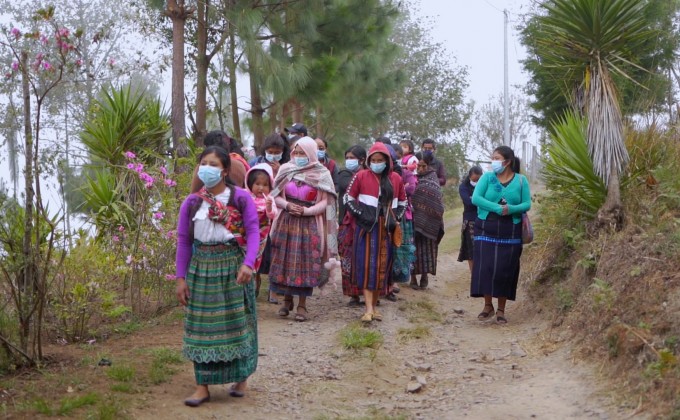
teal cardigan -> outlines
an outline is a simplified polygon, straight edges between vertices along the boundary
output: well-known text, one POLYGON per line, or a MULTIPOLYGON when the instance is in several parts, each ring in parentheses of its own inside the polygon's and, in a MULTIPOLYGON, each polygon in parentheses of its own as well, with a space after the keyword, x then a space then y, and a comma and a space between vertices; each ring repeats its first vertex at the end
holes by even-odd
POLYGON ((524 175, 516 174, 506 188, 502 185, 494 172, 485 172, 479 180, 472 196, 472 203, 477 206, 478 210, 477 214, 480 219, 485 220, 490 212, 496 213, 500 216, 502 213, 502 205, 498 202, 504 197, 508 205, 509 214, 512 215, 514 224, 520 223, 522 213, 527 212, 531 207, 531 195, 528 180, 524 175))

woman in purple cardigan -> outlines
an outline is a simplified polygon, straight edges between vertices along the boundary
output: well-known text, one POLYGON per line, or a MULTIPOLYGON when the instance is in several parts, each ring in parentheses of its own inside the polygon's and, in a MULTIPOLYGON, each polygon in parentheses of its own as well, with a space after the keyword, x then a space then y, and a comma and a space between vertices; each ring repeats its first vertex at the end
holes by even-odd
POLYGON ((196 407, 210 399, 208 385, 231 383, 230 396, 243 397, 247 379, 256 370, 258 351, 254 285, 252 281, 253 269, 259 247, 259 226, 256 208, 252 199, 245 190, 227 184, 230 166, 230 157, 222 147, 210 146, 199 157, 198 175, 204 186, 200 191, 187 197, 180 208, 178 227, 178 242, 176 258, 177 298, 185 308, 183 354, 193 362, 197 387, 193 395, 184 401, 187 406, 196 407))

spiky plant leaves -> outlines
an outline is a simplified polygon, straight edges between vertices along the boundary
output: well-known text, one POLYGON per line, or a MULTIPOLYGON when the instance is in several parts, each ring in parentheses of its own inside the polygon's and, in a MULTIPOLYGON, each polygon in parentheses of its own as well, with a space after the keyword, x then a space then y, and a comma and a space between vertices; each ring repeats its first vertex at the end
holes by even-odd
POLYGON ((568 113, 553 125, 553 134, 550 143, 547 148, 547 157, 544 161, 543 174, 548 188, 575 206, 575 210, 582 213, 587 217, 593 217, 605 201, 607 193, 607 189, 603 181, 595 172, 589 155, 586 137, 586 128, 587 122, 573 113, 568 113))

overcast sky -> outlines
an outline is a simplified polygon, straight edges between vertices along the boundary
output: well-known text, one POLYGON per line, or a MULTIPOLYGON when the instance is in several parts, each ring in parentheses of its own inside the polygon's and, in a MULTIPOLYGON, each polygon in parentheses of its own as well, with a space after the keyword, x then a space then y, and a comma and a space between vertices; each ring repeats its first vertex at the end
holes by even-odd
POLYGON ((504 66, 504 9, 508 9, 508 73, 510 86, 519 84, 524 85, 528 79, 521 69, 520 61, 525 57, 525 51, 519 40, 515 27, 520 15, 526 13, 533 1, 529 0, 420 0, 420 15, 432 17, 435 23, 431 33, 432 39, 442 43, 457 60, 458 64, 467 66, 469 71, 468 80, 470 85, 467 94, 479 106, 488 101, 489 97, 503 92, 504 66))

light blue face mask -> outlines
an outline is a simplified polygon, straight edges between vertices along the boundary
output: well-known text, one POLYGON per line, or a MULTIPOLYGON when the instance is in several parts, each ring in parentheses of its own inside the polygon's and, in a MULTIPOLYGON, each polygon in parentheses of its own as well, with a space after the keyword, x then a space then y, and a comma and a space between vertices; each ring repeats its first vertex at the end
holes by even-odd
POLYGON ((275 154, 265 153, 265 157, 268 162, 279 162, 282 158, 282 154, 275 154))
POLYGON ((492 170, 497 174, 499 174, 504 171, 503 162, 505 161, 501 160, 492 160, 491 165, 492 170))
POLYGON ((298 167, 302 167, 306 166, 309 162, 309 158, 305 157, 295 157, 294 159, 295 163, 298 167))
POLYGON ((198 170, 197 174, 199 178, 207 188, 211 188, 215 186, 223 179, 222 174, 222 169, 206 165, 201 165, 198 170))
POLYGON ((317 150, 317 156, 319 160, 323 160, 326 156, 326 151, 324 150, 317 150))
POLYGON ((346 168, 351 171, 354 171, 359 168, 359 163, 358 159, 346 159, 345 164, 346 168))
POLYGON ((384 162, 380 162, 382 163, 371 163, 370 166, 371 169, 374 173, 379 174, 380 174, 384 171, 386 167, 386 163, 384 162))

